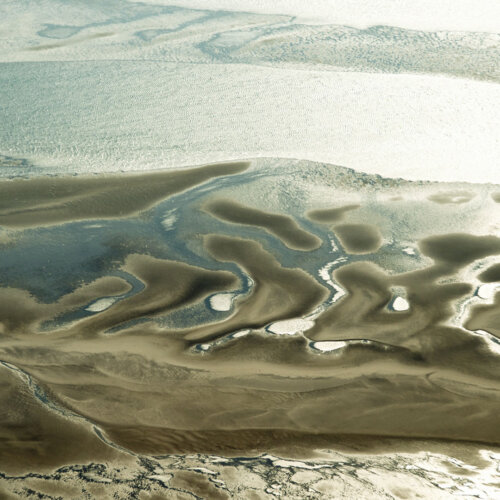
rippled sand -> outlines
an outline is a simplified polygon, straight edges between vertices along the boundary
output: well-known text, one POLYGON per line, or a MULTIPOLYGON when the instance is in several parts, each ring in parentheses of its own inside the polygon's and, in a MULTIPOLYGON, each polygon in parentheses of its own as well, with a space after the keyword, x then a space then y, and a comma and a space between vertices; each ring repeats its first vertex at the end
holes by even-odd
MULTIPOLYGON (((262 160, 217 164, 184 170, 116 176, 37 178, 1 182, 0 232, 0 399, 0 469, 7 498, 23 482, 38 491, 99 491, 85 475, 92 473, 124 495, 139 473, 149 491, 191 492, 206 498, 228 498, 243 495, 243 484, 230 486, 232 473, 252 476, 253 491, 269 495, 271 469, 283 471, 279 488, 291 497, 300 497, 307 483, 312 498, 319 498, 338 484, 364 499, 362 463, 380 456, 379 465, 389 476, 424 452, 447 465, 443 474, 458 474, 469 488, 481 486, 484 496, 498 490, 488 474, 500 451, 498 416, 500 409, 500 308, 498 206, 493 185, 429 183, 377 178, 332 165, 283 160, 262 160), (227 310, 214 310, 211 298, 221 293, 232 294, 227 310), (488 299, 480 290, 486 283, 492 289, 488 299), (36 471, 42 475, 27 480, 23 475, 36 471), (120 467, 129 478, 118 481, 120 467), (242 457, 261 457, 248 464, 242 457), (396 299, 409 307, 393 307, 396 299), (104 464, 97 473, 90 464, 104 464), (59 478, 71 478, 65 487, 59 478)), ((433 489, 431 476, 418 465, 412 488, 428 494, 433 489)), ((403 484, 379 486, 370 478, 374 493, 405 496, 403 484)))

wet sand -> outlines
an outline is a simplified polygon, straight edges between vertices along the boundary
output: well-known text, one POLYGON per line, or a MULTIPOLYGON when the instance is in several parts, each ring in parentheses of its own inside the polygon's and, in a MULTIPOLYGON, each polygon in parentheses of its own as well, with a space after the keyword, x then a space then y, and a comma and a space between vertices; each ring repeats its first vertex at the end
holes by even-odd
POLYGON ((428 196, 428 199, 437 203, 446 204, 460 204, 467 203, 475 197, 475 193, 463 190, 459 190, 455 191, 441 192, 428 196))
POLYGON ((358 254, 364 254, 374 252, 380 247, 382 240, 380 233, 376 227, 365 224, 341 224, 333 227, 335 233, 347 251, 358 254))
POLYGON ((26 381, 20 375, 0 364, 0 470, 8 474, 21 474, 30 471, 49 471, 57 467, 70 463, 111 460, 124 463, 132 463, 130 457, 107 445, 93 432, 90 424, 59 415, 47 408, 41 401, 37 401, 26 387, 26 381))
POLYGON ((24 335, 35 333, 40 330, 42 322, 55 318, 67 312, 83 306, 103 296, 112 296, 124 294, 130 290, 130 285, 122 279, 117 277, 103 277, 64 296, 54 303, 45 304, 37 300, 27 291, 13 288, 0 288, 0 332, 7 336, 24 335))
POLYGON ((479 274, 478 277, 481 281, 485 283, 489 283, 500 282, 500 262, 499 264, 495 264, 489 267, 484 271, 479 274))
POLYGON ((335 208, 321 209, 312 210, 307 213, 307 216, 313 221, 323 223, 331 223, 340 221, 344 218, 344 214, 359 207, 359 205, 353 204, 335 208))
MULTIPOLYGON (((177 227, 163 233, 165 247, 151 245, 150 253, 131 252, 116 265, 102 260, 100 278, 87 278, 53 302, 44 301, 24 289, 7 286, 0 287, 0 351, 2 382, 2 397, 5 402, 20 394, 0 427, 7 447, 0 456, 1 471, 28 471, 81 462, 122 460, 121 452, 144 455, 208 453, 230 456, 251 456, 271 452, 314 460, 322 448, 361 453, 435 448, 447 453, 451 442, 474 448, 499 446, 500 374, 491 338, 499 336, 500 295, 485 304, 475 295, 474 282, 495 283, 499 276, 495 256, 500 255, 500 237, 438 230, 414 239, 408 255, 408 237, 386 249, 395 215, 403 210, 388 203, 372 219, 364 203, 317 211, 296 208, 314 222, 305 232, 292 214, 284 216, 273 208, 256 209, 215 196, 211 192, 186 199, 177 227), (249 226, 265 229, 277 244, 264 245, 248 238, 215 233, 208 216, 200 217, 200 208, 232 227, 249 226), (302 333, 275 335, 269 327, 276 321, 305 318, 313 325, 302 333), (211 311, 209 297, 222 291, 236 294, 229 311, 211 311), (313 347, 316 341, 342 342, 338 349, 323 353, 313 347), (389 307, 397 293, 408 301, 408 310, 395 311, 389 307), (341 248, 328 248, 329 236, 337 235, 341 248), (30 377, 29 385, 15 373, 16 366, 30 377), (62 449, 69 440, 83 443, 80 447, 62 449), (89 307, 98 300, 107 300, 106 307, 89 307), (301 251, 292 253, 282 243, 301 251)), ((126 189, 139 191, 137 203, 120 214, 119 187, 104 177, 104 190, 97 196, 80 178, 58 179, 53 197, 44 191, 35 196, 35 181, 0 182, 0 190, 18 193, 17 210, 1 217, 23 236, 22 224, 41 225, 39 231, 88 216, 128 220, 150 206, 167 203, 144 213, 138 234, 157 235, 165 214, 178 204, 168 205, 167 195, 201 183, 199 173, 208 176, 243 170, 247 165, 203 167, 194 178, 180 171, 182 182, 157 186, 151 177, 126 189), (37 214, 29 224, 25 209, 37 214)), ((466 203, 437 203, 422 196, 422 210, 453 210, 466 203)), ((191 478, 180 475, 174 484, 182 485, 191 478)), ((42 247, 45 240, 35 233, 33 241, 42 247)), ((88 256, 81 257, 83 275, 88 256)), ((41 186, 56 180, 40 179, 41 186)), ((241 190, 249 189, 245 178, 241 190)))
POLYGON ((262 228, 276 236, 288 247, 292 249, 307 251, 313 250, 319 248, 322 243, 318 237, 302 229, 293 218, 284 215, 271 213, 242 205, 232 200, 222 199, 217 199, 210 202, 204 208, 207 212, 221 220, 237 224, 249 225, 262 228))
POLYGON ((456 233, 454 234, 440 235, 429 237, 418 243, 423 253, 433 259, 438 263, 442 263, 452 268, 457 269, 487 256, 500 254, 500 238, 495 236, 478 236, 456 233))
MULTIPOLYGON (((335 306, 328 309, 317 319, 314 327, 305 334, 309 337, 318 340, 367 339, 388 344, 412 347, 417 345, 431 353, 441 344, 448 343, 457 347, 462 342, 470 343, 470 336, 460 329, 444 329, 439 327, 454 315, 456 301, 472 293, 472 286, 467 283, 440 283, 441 279, 455 273, 461 268, 479 258, 500 254, 500 239, 492 236, 477 236, 462 234, 452 234, 426 238, 419 243, 423 253, 434 259, 435 264, 418 271, 389 276, 371 263, 361 262, 346 265, 334 272, 334 278, 349 294, 335 306), (393 313, 386 309, 393 295, 391 288, 395 286, 405 287, 410 307, 408 311, 393 313)), ((498 306, 485 306, 489 316, 495 316, 498 306)), ((479 313, 472 309, 469 325, 476 324, 475 316, 479 313)), ((496 330, 490 326, 486 330, 493 334, 496 330)))
POLYGON ((28 47, 24 50, 29 51, 41 51, 65 47, 76 44, 91 40, 113 36, 115 34, 112 32, 103 32, 101 33, 97 33, 76 39, 68 40, 47 44, 42 44, 34 46, 28 47))
POLYGON ((133 215, 150 208, 161 200, 220 176, 241 173, 250 165, 246 162, 235 162, 210 165, 176 171, 164 171, 140 174, 81 177, 47 177, 24 180, 5 181, 0 183, 0 225, 12 228, 23 228, 43 226, 77 220, 113 218, 133 215))
POLYGON ((184 308, 205 298, 213 293, 232 289, 238 285, 237 277, 226 271, 211 271, 177 262, 164 261, 143 255, 132 255, 127 258, 124 268, 127 272, 131 273, 145 285, 144 290, 116 304, 99 314, 77 323, 71 331, 86 336, 92 336, 131 321, 143 318, 149 318, 168 313, 179 308, 184 308))
POLYGON ((267 324, 279 320, 308 314, 327 297, 327 290, 303 271, 299 269, 290 269, 282 267, 272 255, 264 250, 260 244, 252 241, 218 235, 209 235, 205 241, 205 245, 210 254, 219 261, 236 263, 246 272, 253 282, 252 291, 248 298, 244 299, 237 303, 237 313, 230 317, 225 321, 212 325, 205 325, 187 332, 184 337, 190 341, 205 341, 220 337, 236 331, 251 328, 262 328, 267 324))
POLYGON ((484 305, 477 305, 473 307, 470 315, 465 325, 466 328, 473 331, 477 330, 486 331, 500 339, 500 291, 498 291, 492 304, 484 305))

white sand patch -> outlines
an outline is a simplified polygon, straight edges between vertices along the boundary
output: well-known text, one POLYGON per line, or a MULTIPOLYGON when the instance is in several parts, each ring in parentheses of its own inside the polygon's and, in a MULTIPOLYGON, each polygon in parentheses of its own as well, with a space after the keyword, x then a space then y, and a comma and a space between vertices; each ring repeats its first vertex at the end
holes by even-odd
POLYGON ((201 472, 205 474, 216 475, 217 475, 217 472, 211 470, 203 467, 190 467, 189 470, 193 470, 201 472))
POLYGON ((320 341, 316 342, 313 342, 310 344, 312 348, 324 352, 329 352, 340 349, 348 345, 348 343, 344 341, 320 341))
POLYGON ((491 352, 495 353, 500 355, 500 342, 496 337, 492 335, 488 332, 484 330, 475 330, 473 333, 480 336, 485 340, 487 345, 491 352))
POLYGON ((336 291, 336 292, 331 301, 332 303, 337 301, 347 293, 331 279, 331 269, 339 264, 346 262, 348 260, 347 257, 340 257, 333 261, 328 263, 320 269, 319 269, 318 273, 321 279, 328 285, 336 291))
POLYGON ((174 229, 176 221, 177 221, 177 217, 174 212, 169 212, 171 213, 166 214, 161 223, 164 229, 168 231, 174 229))
POLYGON ((166 483, 174 476, 171 474, 155 474, 147 477, 158 480, 164 483, 166 483))
POLYGON ((334 239, 332 238, 330 238, 331 250, 332 253, 338 252, 339 249, 334 239))
POLYGON ((216 311, 229 311, 232 307, 233 299, 234 301, 235 294, 231 293, 219 293, 212 295, 209 299, 209 303, 211 308, 216 311))
POLYGON ((245 329, 247 330, 242 330, 235 333, 231 335, 231 338, 239 338, 245 336, 250 333, 251 330, 249 329, 245 329))
POLYGON ((105 298, 99 299, 88 306, 85 310, 91 312, 99 312, 103 311, 107 309, 116 302, 117 299, 113 297, 107 297, 105 298))
POLYGON ((403 248, 403 252, 409 255, 416 255, 416 252, 414 248, 410 247, 403 248))
POLYGON ((288 460, 279 459, 272 462, 276 466, 284 468, 290 468, 315 469, 321 468, 324 466, 318 465, 312 465, 304 463, 304 462, 288 460))
POLYGON ((500 290, 500 284, 498 283, 490 283, 486 284, 480 285, 477 291, 477 296, 485 300, 493 298, 497 290, 500 290))
POLYGON ((292 319, 275 322, 268 326, 267 330, 272 333, 279 335, 292 335, 308 330, 314 326, 314 321, 301 318, 295 318, 297 319, 292 319))
POLYGON ((201 344, 197 344, 193 350, 198 353, 202 352, 206 352, 211 350, 229 341, 245 336, 251 332, 250 328, 245 330, 241 330, 234 333, 226 336, 222 338, 217 339, 212 342, 208 342, 201 344))
POLYGON ((407 300, 402 297, 398 296, 394 300, 392 304, 392 309, 395 311, 404 311, 409 310, 410 306, 407 300))

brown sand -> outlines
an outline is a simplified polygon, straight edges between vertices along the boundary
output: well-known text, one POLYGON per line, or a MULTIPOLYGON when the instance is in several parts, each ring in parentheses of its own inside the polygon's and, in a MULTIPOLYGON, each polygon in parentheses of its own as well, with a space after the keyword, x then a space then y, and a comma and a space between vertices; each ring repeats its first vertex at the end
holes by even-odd
POLYGON ((80 287, 72 293, 64 296, 56 302, 47 304, 39 302, 25 290, 9 288, 0 288, 0 333, 7 335, 14 335, 19 334, 24 335, 38 331, 41 323, 83 306, 100 298, 124 294, 130 290, 130 285, 122 279, 117 277, 103 277, 87 285, 80 287))
POLYGON ((459 268, 487 256, 500 254, 500 238, 493 236, 477 236, 459 233, 428 237, 419 243, 422 252, 436 261, 454 268, 459 268))
POLYGON ((334 231, 344 248, 350 253, 361 254, 371 253, 377 250, 382 245, 382 238, 380 232, 377 227, 366 224, 340 224, 333 227, 334 231))
POLYGON ((79 220, 92 219, 117 218, 133 215, 150 208, 167 197, 185 190, 219 176, 235 174, 245 171, 249 165, 246 161, 236 163, 223 163, 176 171, 170 170, 143 174, 113 175, 108 176, 40 178, 0 182, 0 225, 13 228, 23 228, 50 225, 79 220))
POLYGON ((209 235, 204 242, 212 257, 220 261, 233 262, 237 264, 250 276, 254 283, 251 295, 237 303, 237 313, 226 320, 216 324, 195 328, 187 332, 185 337, 191 341, 207 341, 235 331, 250 328, 260 328, 271 322, 283 319, 305 315, 327 298, 327 290, 302 270, 283 268, 272 255, 263 249, 261 245, 253 241, 217 235, 209 235))
POLYGON ((112 460, 123 460, 130 461, 126 454, 121 453, 101 441, 93 431, 90 424, 63 417, 50 410, 40 402, 35 399, 23 380, 8 368, 0 365, 0 471, 10 474, 17 474, 29 471, 48 471, 67 464, 112 460))
POLYGON ((327 209, 318 209, 310 211, 306 214, 312 221, 323 223, 329 223, 338 222, 342 220, 346 212, 353 210, 360 207, 360 205, 353 204, 340 207, 327 209))
MULTIPOLYGON (((49 313, 18 291, 3 289, 5 297, 12 293, 32 316, 24 325, 18 316, 3 325, 14 338, 2 340, 3 358, 23 368, 49 389, 54 400, 104 427, 111 437, 132 450, 163 454, 174 450, 209 449, 216 451, 246 448, 245 433, 262 433, 263 441, 278 433, 370 435, 500 442, 496 415, 500 409, 499 373, 495 356, 486 353, 482 341, 463 330, 446 325, 454 302, 472 290, 466 283, 442 283, 438 281, 474 260, 500 251, 497 238, 455 234, 424 239, 419 246, 437 262, 419 271, 389 276, 373 264, 359 262, 343 266, 333 276, 348 291, 348 295, 323 313, 307 336, 314 339, 368 339, 375 344, 352 344, 339 357, 336 353, 319 355, 309 350, 303 337, 276 337, 261 333, 251 334, 199 355, 188 349, 191 342, 212 340, 242 328, 258 328, 274 320, 305 315, 326 297, 326 290, 302 270, 284 268, 256 242, 223 236, 208 235, 205 248, 218 260, 237 263, 254 279, 253 293, 236 304, 236 312, 225 320, 205 326, 170 332, 149 322, 108 335, 95 335, 131 319, 152 317, 203 299, 210 292, 238 285, 235 276, 225 271, 209 271, 136 254, 128 258, 124 267, 144 282, 145 290, 99 314, 71 325, 63 337, 36 334, 36 324, 49 313), (392 285, 406 286, 411 307, 409 312, 391 313, 385 309, 392 285), (225 434, 222 445, 210 432, 234 432, 234 442, 225 434)), ((484 328, 495 321, 491 311, 497 311, 499 302, 473 313, 472 318, 484 328)), ((78 305, 97 285, 92 284, 61 299, 60 304, 78 305)))
POLYGON ((466 203, 473 199, 477 195, 473 192, 462 190, 456 190, 454 191, 439 192, 428 196, 428 200, 441 204, 461 204, 466 203))
POLYGON ((478 278, 484 283, 489 283, 500 282, 500 263, 496 264, 494 264, 487 268, 486 270, 479 274, 478 278))
POLYGON ((130 255, 126 260, 124 269, 137 277, 145 286, 144 290, 115 304, 101 313, 79 322, 70 330, 86 336, 93 335, 132 320, 160 315, 188 306, 205 298, 212 293, 236 288, 238 284, 238 278, 228 271, 210 271, 178 262, 161 260, 142 255, 130 255))
POLYGON ((494 302, 491 304, 473 306, 471 309, 470 315, 464 326, 468 329, 473 331, 476 330, 483 330, 488 332, 500 339, 500 291, 496 293, 494 302))
MULTIPOLYGON (((480 442, 489 447, 499 443, 500 379, 498 356, 489 351, 482 338, 449 323, 460 300, 472 294, 472 285, 458 281, 457 273, 477 260, 500 253, 500 238, 455 233, 428 237, 419 242, 419 249, 434 263, 410 272, 391 274, 372 263, 359 261, 338 268, 332 276, 348 293, 342 299, 326 308, 305 336, 273 336, 262 330, 269 322, 305 316, 328 298, 327 289, 302 269, 286 268, 257 242, 229 236, 206 235, 203 249, 218 262, 237 264, 254 282, 249 294, 236 299, 233 311, 218 321, 185 329, 167 329, 154 322, 159 317, 203 301, 211 293, 240 288, 239 280, 231 271, 202 269, 188 264, 136 254, 127 257, 123 268, 144 283, 144 290, 97 314, 46 333, 41 324, 104 296, 121 295, 131 288, 123 279, 105 276, 66 295, 53 304, 38 303, 26 290, 0 288, 0 359, 26 371, 49 394, 50 400, 94 422, 114 441, 131 450, 149 454, 201 452, 236 454, 277 450, 293 455, 313 454, 316 447, 384 448, 387 439, 402 438, 449 440, 480 442), (321 354, 308 347, 311 340, 351 340, 342 350, 321 354), (410 308, 407 312, 388 311, 394 287, 404 287, 410 308), (243 337, 224 341, 226 335, 245 329, 255 330, 243 337), (193 348, 197 342, 220 342, 202 353, 193 348)), ((227 164, 186 171, 161 173, 124 177, 44 179, 0 183, 0 224, 17 228, 54 224, 88 218, 119 217, 137 214, 169 195, 217 176, 243 171, 247 164, 227 164)), ((71 462, 115 459, 117 451, 98 440, 85 420, 64 417, 40 403, 17 375, 0 366, 1 470, 36 470, 71 462)), ((233 211, 223 204, 222 219, 264 228, 289 243, 305 246, 303 230, 285 215, 269 214, 239 205, 233 211)), ((349 252, 365 253, 375 251, 383 241, 378 229, 368 224, 336 224, 334 231, 349 252)), ((494 303, 472 307, 465 328, 486 330, 498 336, 500 298, 498 294, 494 303)), ((320 222, 335 223, 351 206, 308 216, 320 222)), ((478 276, 487 282, 497 275, 495 264, 478 276)), ((209 483, 194 484, 200 496, 211 494, 209 483)), ((179 487, 194 479, 190 474, 177 477, 179 487)))
POLYGON ((294 219, 288 216, 266 212, 237 203, 236 201, 224 199, 215 199, 204 206, 204 210, 221 220, 232 223, 260 227, 264 229, 278 238, 288 247, 292 249, 307 251, 316 249, 320 247, 322 242, 318 237, 302 229, 294 219))

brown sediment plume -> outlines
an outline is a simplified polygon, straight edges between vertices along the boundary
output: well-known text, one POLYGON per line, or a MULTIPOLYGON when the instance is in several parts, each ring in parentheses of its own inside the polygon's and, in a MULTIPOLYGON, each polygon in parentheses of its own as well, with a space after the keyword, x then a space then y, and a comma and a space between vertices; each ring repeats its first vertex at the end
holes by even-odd
POLYGON ((453 191, 438 192, 427 197, 428 200, 441 204, 461 204, 466 203, 473 199, 477 195, 473 192, 464 190, 457 190, 453 191))
POLYGON ((167 197, 203 183, 216 177, 241 173, 248 168, 249 162, 215 164, 176 171, 165 171, 142 174, 115 175, 88 177, 47 177, 22 180, 0 181, 0 225, 12 228, 23 228, 52 225, 72 221, 91 219, 117 218, 129 216, 148 209, 167 197))
POLYGON ((328 209, 318 209, 307 212, 306 216, 311 220, 316 222, 325 223, 329 223, 338 222, 342 220, 346 212, 356 209, 360 207, 360 205, 354 204, 328 209))
POLYGON ((0 367, 0 470, 8 474, 18 474, 48 471, 68 464, 113 460, 130 462, 128 456, 109 446, 99 439, 92 429, 92 424, 62 416, 49 409, 41 402, 36 399, 19 375, 1 364, 0 367))
POLYGON ((371 253, 377 250, 382 245, 382 237, 377 227, 372 225, 364 224, 340 224, 333 227, 334 232, 346 250, 351 253, 362 254, 371 253))
POLYGON ((500 282, 500 263, 496 263, 498 264, 494 264, 489 267, 484 271, 478 275, 478 278, 484 283, 489 283, 500 282))
POLYGON ((328 294, 326 288, 321 285, 313 278, 302 270, 285 268, 268 252, 263 249, 261 245, 253 241, 226 236, 214 235, 208 235, 205 240, 205 245, 210 254, 217 260, 236 263, 249 275, 253 282, 253 286, 249 296, 237 302, 236 314, 224 321, 192 329, 186 332, 185 337, 191 341, 202 341, 210 340, 237 330, 251 328, 260 328, 271 322, 292 317, 304 316, 325 300, 328 294))
POLYGON ((73 329, 83 335, 94 335, 120 325, 128 321, 144 318, 149 318, 170 312, 190 305, 216 292, 233 289, 239 285, 239 280, 235 275, 227 271, 212 271, 179 262, 163 260, 144 255, 135 254, 127 257, 123 268, 144 283, 145 288, 140 292, 115 304, 101 313, 78 322, 73 329))
POLYGON ((320 247, 322 243, 321 239, 301 228, 299 224, 290 216, 267 212, 251 207, 243 205, 233 200, 225 199, 215 199, 203 206, 204 210, 219 219, 231 223, 260 227, 278 238, 288 247, 292 249, 307 251, 316 249, 320 247))

